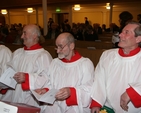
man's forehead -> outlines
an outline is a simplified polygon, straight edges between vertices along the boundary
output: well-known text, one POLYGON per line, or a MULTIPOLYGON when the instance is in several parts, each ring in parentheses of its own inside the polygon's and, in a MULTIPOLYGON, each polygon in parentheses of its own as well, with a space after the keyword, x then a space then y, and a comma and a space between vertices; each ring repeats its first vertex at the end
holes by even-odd
POLYGON ((61 42, 66 41, 67 37, 66 39, 66 35, 62 34, 60 35, 59 35, 56 41, 59 42, 57 41, 61 42))
POLYGON ((24 27, 23 32, 31 32, 33 30, 31 28, 27 26, 28 27, 24 27))
POLYGON ((134 24, 129 24, 125 26, 123 30, 133 31, 138 25, 134 24))

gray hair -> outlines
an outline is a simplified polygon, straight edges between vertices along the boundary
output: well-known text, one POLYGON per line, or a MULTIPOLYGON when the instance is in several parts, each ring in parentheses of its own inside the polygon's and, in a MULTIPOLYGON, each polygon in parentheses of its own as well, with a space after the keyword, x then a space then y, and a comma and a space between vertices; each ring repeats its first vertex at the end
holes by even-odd
POLYGON ((141 23, 139 26, 134 29, 135 35, 135 37, 140 36, 141 36, 141 23))
MULTIPOLYGON (((141 24, 135 21, 131 21, 131 22, 126 23, 129 24, 136 24, 138 26, 134 29, 135 37, 141 36, 141 24)), ((138 46, 141 47, 141 42, 140 43, 139 41, 138 46)))
POLYGON ((34 25, 33 30, 33 35, 34 33, 37 34, 37 35, 40 40, 41 34, 39 27, 36 25, 34 25))
POLYGON ((71 43, 75 43, 75 40, 73 35, 69 33, 68 32, 66 37, 67 39, 66 40, 71 43))
POLYGON ((130 21, 132 22, 128 22, 127 25, 130 24, 134 24, 138 26, 134 29, 135 37, 140 36, 141 36, 141 24, 135 21, 130 21))

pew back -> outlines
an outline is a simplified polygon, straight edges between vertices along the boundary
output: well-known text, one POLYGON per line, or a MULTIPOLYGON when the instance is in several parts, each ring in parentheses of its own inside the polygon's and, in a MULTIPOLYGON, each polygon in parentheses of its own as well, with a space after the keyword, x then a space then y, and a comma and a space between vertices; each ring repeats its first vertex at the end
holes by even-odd
MULTIPOLYGON (((105 41, 101 42, 89 41, 82 41, 76 40, 75 43, 76 48, 82 48, 95 47, 97 49, 109 49, 113 48, 113 46, 112 42, 105 41)), ((55 46, 55 40, 46 40, 45 43, 42 44, 43 47, 48 46, 55 46)))
MULTIPOLYGON (((87 57, 88 58, 93 62, 94 66, 96 66, 98 62, 101 55, 105 49, 94 49, 80 48, 76 47, 76 49, 83 57, 87 57)), ((54 58, 58 57, 57 56, 57 54, 55 48, 54 50, 55 46, 44 46, 44 49, 48 51, 52 56, 54 58)), ((17 45, 9 44, 5 44, 12 52, 19 48, 23 47, 23 45, 17 45)))
MULTIPOLYGON (((85 57, 89 58, 93 63, 95 67, 99 61, 99 59, 104 50, 105 49, 94 49, 96 50, 91 49, 81 48, 76 48, 76 50, 84 57, 85 57)), ((51 54, 53 58, 56 58, 57 56, 56 52, 54 48, 54 46, 46 46, 45 49, 51 54)))

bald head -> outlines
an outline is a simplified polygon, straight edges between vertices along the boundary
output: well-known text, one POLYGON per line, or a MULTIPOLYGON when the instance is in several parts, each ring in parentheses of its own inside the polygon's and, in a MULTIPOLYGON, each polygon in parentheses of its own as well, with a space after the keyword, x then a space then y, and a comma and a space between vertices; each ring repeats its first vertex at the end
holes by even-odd
POLYGON ((61 40, 65 41, 66 42, 75 43, 75 40, 72 34, 65 32, 66 33, 62 33, 57 37, 56 41, 61 40))
POLYGON ((58 58, 62 59, 63 58, 70 60, 73 55, 75 54, 74 51, 75 46, 74 42, 74 38, 73 35, 72 35, 69 33, 62 33, 57 37, 56 42, 57 49, 56 47, 56 49, 58 54, 58 58))
POLYGON ((27 28, 27 30, 33 34, 37 34, 38 39, 41 35, 40 30, 38 26, 34 24, 30 24, 28 25, 27 25, 23 28, 27 28))
POLYGON ((26 25, 23 30, 23 33, 21 37, 23 40, 24 41, 24 45, 27 45, 25 46, 30 47, 38 43, 39 43, 39 38, 41 34, 40 35, 40 30, 38 26, 33 24, 28 24, 30 25, 26 25))

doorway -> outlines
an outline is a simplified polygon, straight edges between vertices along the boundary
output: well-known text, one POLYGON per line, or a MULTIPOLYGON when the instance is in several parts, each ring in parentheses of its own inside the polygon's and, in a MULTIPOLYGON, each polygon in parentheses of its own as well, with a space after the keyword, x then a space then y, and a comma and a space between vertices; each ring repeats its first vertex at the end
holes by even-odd
POLYGON ((63 22, 64 24, 64 21, 67 19, 69 19, 69 13, 54 13, 53 16, 53 20, 54 20, 56 24, 57 22, 60 26, 63 22))

